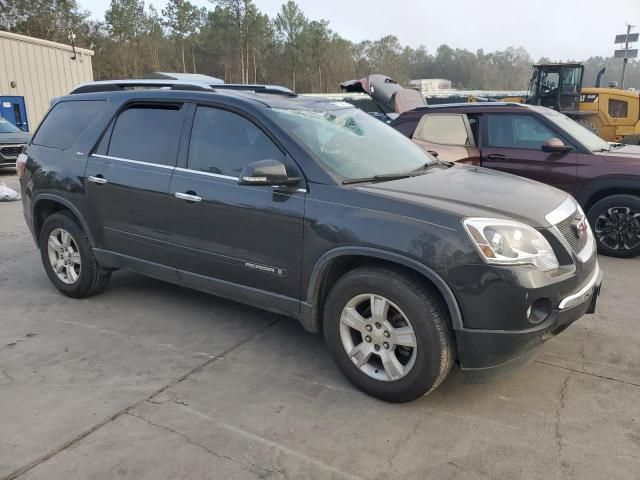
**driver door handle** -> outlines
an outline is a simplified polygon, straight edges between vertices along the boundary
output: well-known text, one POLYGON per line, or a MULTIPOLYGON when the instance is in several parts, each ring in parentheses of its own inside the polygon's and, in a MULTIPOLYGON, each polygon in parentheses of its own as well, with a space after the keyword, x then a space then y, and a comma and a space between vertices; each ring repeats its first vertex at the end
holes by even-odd
POLYGON ((89 176, 88 179, 90 182, 98 184, 104 184, 108 183, 108 180, 104 178, 100 175, 96 176, 89 176))
POLYGON ((182 200, 186 200, 188 202, 201 202, 202 198, 196 195, 185 193, 177 192, 173 195, 177 198, 182 200))
POLYGON ((508 160, 508 158, 506 155, 500 154, 489 154, 487 157, 492 160, 508 160))

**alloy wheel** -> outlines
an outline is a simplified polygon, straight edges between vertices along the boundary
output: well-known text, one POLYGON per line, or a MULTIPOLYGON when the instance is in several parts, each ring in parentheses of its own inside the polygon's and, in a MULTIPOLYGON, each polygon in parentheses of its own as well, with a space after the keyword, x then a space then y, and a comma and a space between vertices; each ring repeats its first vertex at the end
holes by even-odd
POLYGON ((77 282, 80 276, 81 268, 81 258, 77 244, 75 240, 70 233, 62 228, 56 228, 50 232, 48 240, 48 255, 51 266, 57 277, 65 284, 71 285, 77 282))
POLYGON ((414 366, 417 352, 417 340, 413 328, 406 315, 393 303, 385 297, 374 294, 360 294, 348 301, 342 311, 340 321, 340 336, 342 344, 351 361, 364 373, 374 379, 384 381, 396 381, 407 375, 414 366))
POLYGON ((596 220, 594 227, 594 232, 600 243, 613 250, 630 250, 640 246, 640 213, 628 207, 612 207, 603 212, 596 220))

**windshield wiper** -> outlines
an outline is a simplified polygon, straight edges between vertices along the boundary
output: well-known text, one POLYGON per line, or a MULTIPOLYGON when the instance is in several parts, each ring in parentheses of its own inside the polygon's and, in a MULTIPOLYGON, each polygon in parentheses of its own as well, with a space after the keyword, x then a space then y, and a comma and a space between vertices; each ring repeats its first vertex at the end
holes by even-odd
POLYGON ((428 162, 410 171, 386 174, 376 175, 375 176, 344 180, 341 184, 349 184, 393 180, 412 177, 415 176, 432 168, 444 164, 444 162, 438 161, 433 162, 428 162))
POLYGON ((408 178, 413 175, 409 172, 404 172, 402 173, 397 173, 377 175, 369 177, 358 178, 352 179, 347 179, 342 182, 342 184, 350 184, 372 182, 383 181, 387 181, 399 179, 408 178))

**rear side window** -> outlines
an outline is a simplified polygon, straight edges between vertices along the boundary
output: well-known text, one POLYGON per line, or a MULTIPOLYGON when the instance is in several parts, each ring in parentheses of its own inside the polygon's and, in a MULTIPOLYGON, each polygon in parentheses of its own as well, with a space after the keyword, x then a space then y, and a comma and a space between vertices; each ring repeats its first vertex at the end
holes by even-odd
POLYGON ((103 101, 65 101, 56 104, 47 116, 37 132, 33 140, 34 144, 41 146, 65 150, 71 147, 76 140, 84 131, 89 124, 107 103, 103 101))
POLYGON ((245 165, 254 161, 270 159, 278 160, 284 163, 285 159, 284 155, 268 137, 254 124, 240 115, 221 109, 206 107, 198 107, 194 120, 189 149, 188 163, 189 169, 236 177, 240 175, 242 169, 245 165))
POLYGON ((165 165, 174 165, 176 148, 182 125, 182 114, 179 106, 135 106, 129 108, 121 113, 116 120, 111 135, 107 155, 115 157, 165 165))
POLYGON ((423 116, 414 134, 413 138, 427 142, 452 145, 469 145, 471 144, 464 116, 459 114, 454 115, 444 114, 432 114, 423 116))

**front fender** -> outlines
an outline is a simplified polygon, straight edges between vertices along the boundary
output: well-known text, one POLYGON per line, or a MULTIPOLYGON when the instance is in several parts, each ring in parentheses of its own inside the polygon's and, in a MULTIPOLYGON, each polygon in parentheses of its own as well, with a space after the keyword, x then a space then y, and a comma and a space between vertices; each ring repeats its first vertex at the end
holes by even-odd
POLYGON ((411 258, 396 253, 368 247, 356 246, 352 247, 337 247, 326 252, 319 258, 314 267, 311 275, 307 291, 307 312, 303 316, 303 324, 307 330, 317 332, 320 328, 320 320, 317 314, 318 310, 317 299, 324 276, 327 272, 328 268, 335 259, 345 256, 360 256, 379 259, 407 267, 430 280, 444 298, 451 316, 452 325, 454 329, 462 329, 462 316, 456 299, 452 291, 445 281, 435 272, 425 265, 411 258))

